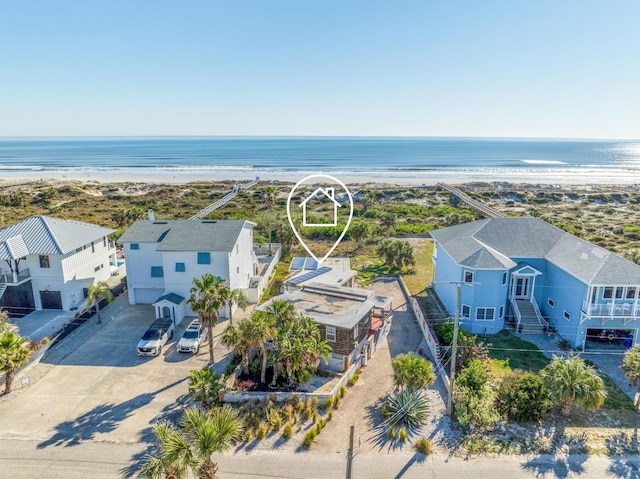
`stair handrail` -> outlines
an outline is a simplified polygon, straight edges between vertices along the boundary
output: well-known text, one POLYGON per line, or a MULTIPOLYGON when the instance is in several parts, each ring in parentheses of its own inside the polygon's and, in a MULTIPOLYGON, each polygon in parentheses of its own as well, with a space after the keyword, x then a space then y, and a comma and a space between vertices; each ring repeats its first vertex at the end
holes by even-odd
POLYGON ((536 301, 532 298, 531 300, 531 304, 532 304, 536 314, 536 316, 540 324, 546 330, 544 331, 548 331, 549 327, 549 323, 542 315, 540 311, 536 301))
POLYGON ((516 319, 516 332, 519 332, 520 325, 522 317, 518 306, 516 301, 514 297, 510 298, 510 302, 512 309, 515 313, 516 319))

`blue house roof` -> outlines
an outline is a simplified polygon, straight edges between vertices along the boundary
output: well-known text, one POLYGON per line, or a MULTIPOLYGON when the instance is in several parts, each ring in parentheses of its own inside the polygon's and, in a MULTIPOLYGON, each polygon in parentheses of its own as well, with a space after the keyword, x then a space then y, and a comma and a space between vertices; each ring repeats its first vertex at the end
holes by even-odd
POLYGON ((519 218, 491 218, 432 231, 432 236, 438 243, 458 264, 479 269, 496 269, 501 267, 509 269, 517 265, 511 259, 520 258, 544 258, 587 284, 594 285, 640 285, 640 266, 633 263, 605 249, 592 244, 555 227, 537 218, 526 216, 519 218))

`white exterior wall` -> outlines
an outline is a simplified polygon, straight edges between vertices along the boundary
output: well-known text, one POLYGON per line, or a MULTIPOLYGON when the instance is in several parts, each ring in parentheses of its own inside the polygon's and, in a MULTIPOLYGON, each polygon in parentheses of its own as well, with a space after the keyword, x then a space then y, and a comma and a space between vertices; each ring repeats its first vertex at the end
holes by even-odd
MULTIPOLYGON (((127 265, 127 283, 129 300, 130 304, 135 304, 139 303, 135 296, 135 289, 157 289, 159 294, 154 298, 144 302, 150 304, 165 292, 165 278, 151 278, 151 266, 163 266, 163 258, 161 252, 156 251, 157 243, 136 243, 140 246, 138 250, 132 250, 129 243, 124 244, 125 261, 127 265)), ((165 267, 163 272, 166 277, 167 272, 165 267)))
POLYGON ((229 284, 232 289, 241 289, 246 290, 249 286, 251 277, 255 276, 254 265, 256 259, 253 247, 253 229, 245 225, 232 252, 229 254, 229 284))
POLYGON ((94 242, 95 252, 92 252, 91 244, 86 245, 80 252, 73 251, 64 255, 48 255, 50 268, 40 268, 40 255, 28 255, 20 264, 21 269, 28 268, 30 273, 34 298, 36 309, 42 309, 40 291, 61 291, 62 309, 67 311, 73 307, 77 307, 84 302, 84 293, 83 289, 98 281, 106 281, 110 276, 109 260, 111 255, 115 253, 115 249, 110 249, 108 241, 105 248, 104 241, 100 238, 94 242), (94 268, 102 266, 96 273, 94 268))

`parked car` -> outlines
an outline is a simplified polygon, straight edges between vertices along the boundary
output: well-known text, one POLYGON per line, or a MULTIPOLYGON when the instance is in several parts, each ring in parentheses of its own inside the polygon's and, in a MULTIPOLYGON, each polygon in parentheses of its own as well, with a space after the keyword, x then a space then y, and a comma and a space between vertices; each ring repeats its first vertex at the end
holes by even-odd
POLYGON ((137 354, 143 356, 155 356, 159 355, 167 341, 173 338, 175 327, 173 321, 169 318, 161 318, 155 320, 143 335, 137 345, 137 354))
POLYGON ((198 319, 191 322, 184 332, 182 337, 177 344, 177 351, 181 353, 191 353, 195 354, 198 353, 201 343, 205 341, 207 337, 208 329, 202 326, 198 319))

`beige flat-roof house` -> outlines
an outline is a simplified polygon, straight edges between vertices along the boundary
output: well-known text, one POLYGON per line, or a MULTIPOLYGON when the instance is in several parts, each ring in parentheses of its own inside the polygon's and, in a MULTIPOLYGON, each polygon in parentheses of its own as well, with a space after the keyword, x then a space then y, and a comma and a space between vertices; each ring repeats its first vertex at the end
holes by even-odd
POLYGON ((257 308, 263 310, 275 299, 283 299, 292 304, 298 313, 310 317, 318 324, 322 338, 327 340, 333 349, 332 354, 327 366, 330 370, 344 371, 361 358, 364 365, 375 351, 378 343, 388 332, 392 316, 391 297, 378 295, 373 291, 365 289, 331 285, 309 281, 299 289, 279 295, 257 308))

